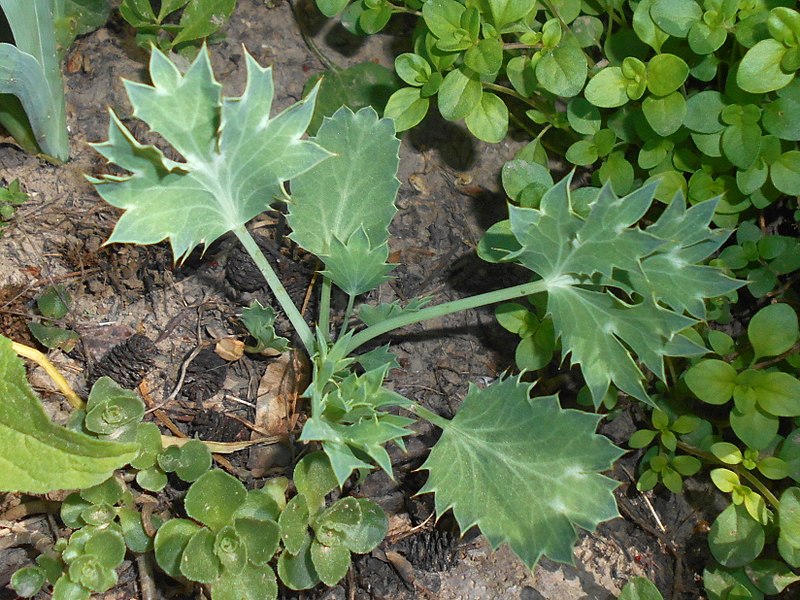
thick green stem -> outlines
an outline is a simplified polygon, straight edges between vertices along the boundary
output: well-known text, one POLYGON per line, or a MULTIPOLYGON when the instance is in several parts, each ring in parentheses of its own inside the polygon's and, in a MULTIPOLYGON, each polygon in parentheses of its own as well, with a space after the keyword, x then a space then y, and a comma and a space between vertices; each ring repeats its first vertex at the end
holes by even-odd
POLYGON ((323 275, 322 279, 319 318, 319 327, 325 337, 326 341, 330 341, 330 319, 332 288, 332 282, 327 276, 323 275))
POLYGON ((300 338, 309 355, 314 356, 316 343, 313 333, 294 304, 280 280, 253 238, 244 225, 242 225, 233 230, 233 231, 257 266, 267 282, 272 292, 300 338))
POLYGON ((344 336, 348 329, 348 325, 353 312, 355 297, 356 296, 351 294, 348 299, 348 303, 346 308, 340 330, 339 337, 340 339, 344 336))
POLYGON ((543 281, 540 280, 448 302, 413 312, 401 314, 369 327, 353 336, 347 348, 348 355, 365 343, 390 331, 416 323, 475 308, 546 291, 547 287, 543 281))

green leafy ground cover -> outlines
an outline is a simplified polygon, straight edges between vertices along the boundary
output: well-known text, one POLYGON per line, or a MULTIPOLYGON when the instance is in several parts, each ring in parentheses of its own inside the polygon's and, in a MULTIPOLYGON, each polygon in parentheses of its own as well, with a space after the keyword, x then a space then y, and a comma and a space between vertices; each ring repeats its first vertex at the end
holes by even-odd
MULTIPOLYGON (((140 422, 145 410, 137 396, 101 379, 67 429, 53 425, 41 413, 7 341, 2 348, 12 399, 1 421, 14 442, 33 443, 44 434, 58 438, 33 481, 11 473, 3 489, 34 492, 81 487, 62 507, 62 520, 76 531, 14 577, 20 595, 33 595, 49 580, 57 598, 83 597, 112 588, 126 547, 135 554, 151 551, 164 572, 206 585, 213 598, 276 598, 278 577, 291 590, 338 582, 348 571, 351 553, 370 552, 386 533, 385 514, 369 500, 328 496, 352 476, 377 467, 392 475, 387 444, 403 445, 416 419, 428 420, 443 432, 423 468, 438 512, 452 511, 462 531, 476 525, 494 547, 507 543, 530 568, 543 556, 569 563, 579 527, 589 530, 618 514, 612 493, 617 483, 603 475, 623 452, 594 431, 602 415, 561 406, 558 396, 534 397, 530 380, 556 356, 579 368, 595 412, 623 400, 642 403, 652 415, 628 444, 642 450, 638 486, 643 492, 661 484, 675 494, 702 469, 731 503, 711 525, 705 587, 709 598, 757 598, 782 593, 799 579, 797 419, 800 414, 796 297, 797 241, 763 221, 778 210, 787 223, 796 218, 796 141, 791 124, 800 14, 780 3, 734 2, 547 3, 541 6, 509 0, 405 2, 318 2, 353 31, 373 34, 397 12, 417 18, 413 52, 397 57, 397 76, 410 85, 389 98, 384 119, 372 108, 332 110, 307 138, 322 86, 313 86, 303 100, 272 116, 273 74, 246 54, 247 84, 240 97, 224 97, 205 50, 183 71, 156 48, 151 53, 150 84, 125 83, 134 113, 179 156, 140 142, 112 111, 107 140, 95 149, 125 173, 90 178, 101 197, 123 211, 109 242, 146 244, 169 240, 176 260, 233 232, 258 266, 312 362, 309 415, 299 439, 323 450, 303 458, 293 472, 297 494, 288 499, 286 480, 274 479, 255 491, 210 465, 209 451, 201 442, 165 447, 157 426, 140 422), (534 139, 500 174, 509 199, 508 218, 489 228, 478 249, 488 263, 512 263, 530 271, 530 281, 435 306, 420 298, 405 304, 361 304, 361 296, 390 278, 389 227, 396 212, 399 130, 422 120, 435 95, 439 112, 486 141, 501 141, 511 120, 534 139), (383 385, 390 369, 399 366, 389 348, 362 351, 365 344, 388 332, 446 314, 496 303, 499 323, 521 337, 516 356, 523 373, 504 376, 484 388, 472 387, 453 419, 446 419, 383 385), (307 324, 248 230, 246 222, 276 203, 285 203, 293 241, 321 259, 321 302, 314 328, 307 324), (153 536, 132 503, 132 490, 113 470, 123 465, 140 489, 159 492, 171 474, 192 484, 184 502, 186 517, 156 522, 153 536), (569 176, 555 183, 545 165, 560 154, 575 166, 594 166, 591 185, 577 188, 569 176), (340 328, 331 327, 334 287, 348 298, 340 328), (727 327, 744 308, 751 316, 743 333, 727 327), (58 465, 79 464, 82 478, 58 465)), ((260 348, 281 351, 288 343, 273 332, 274 312, 254 304, 245 320, 260 348)), ((636 579, 622 597, 658 597, 652 585, 636 579)), ((49 312, 64 296, 55 292, 40 303, 49 312)))

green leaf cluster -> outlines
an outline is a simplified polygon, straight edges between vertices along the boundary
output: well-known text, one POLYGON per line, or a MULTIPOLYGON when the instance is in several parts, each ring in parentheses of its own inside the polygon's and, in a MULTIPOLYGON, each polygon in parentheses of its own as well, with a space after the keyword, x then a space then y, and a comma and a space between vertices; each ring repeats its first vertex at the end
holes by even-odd
POLYGON ((28 194, 22 191, 19 180, 15 179, 6 186, 0 186, 0 237, 11 220, 14 216, 18 207, 25 203, 29 198, 28 194))
POLYGON ((277 573, 288 588, 296 590, 308 589, 322 582, 333 586, 346 575, 351 563, 351 553, 368 553, 382 540, 388 530, 388 521, 382 509, 370 500, 346 497, 327 505, 325 497, 337 487, 337 481, 325 454, 318 452, 305 456, 295 467, 294 479, 298 494, 286 502, 287 479, 270 479, 263 488, 248 490, 235 478, 220 470, 209 470, 193 483, 186 495, 184 506, 189 519, 170 519, 161 526, 155 536, 154 547, 157 564, 169 575, 188 579, 209 586, 213 600, 235 598, 269 599, 279 597, 275 571, 271 565, 277 553, 277 573))
POLYGON ((150 0, 123 0, 119 8, 120 14, 136 31, 137 45, 148 50, 153 46, 165 52, 173 51, 193 56, 197 51, 198 43, 206 40, 213 41, 221 36, 219 32, 231 15, 236 6, 236 0, 165 0, 155 3, 150 0))

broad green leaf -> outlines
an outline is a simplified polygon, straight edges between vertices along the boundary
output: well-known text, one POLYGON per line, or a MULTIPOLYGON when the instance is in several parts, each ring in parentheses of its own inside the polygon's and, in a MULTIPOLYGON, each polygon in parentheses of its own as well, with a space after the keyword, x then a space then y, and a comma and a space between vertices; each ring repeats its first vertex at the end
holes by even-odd
POLYGON ((454 0, 429 0, 422 6, 422 13, 425 23, 433 34, 439 38, 444 38, 461 27, 461 16, 465 9, 464 5, 454 0))
POLYGON ((88 430, 98 434, 111 434, 128 425, 139 422, 144 415, 145 411, 144 403, 135 392, 123 388, 109 377, 101 377, 93 386, 87 402, 86 409, 85 425, 88 430))
POLYGON ((492 38, 480 40, 477 45, 467 51, 464 56, 464 64, 477 73, 489 76, 496 75, 502 66, 503 52, 502 42, 498 39, 492 38))
POLYGON ((314 143, 300 139, 313 114, 315 91, 274 118, 268 117, 273 96, 272 69, 262 69, 249 54, 245 56, 248 74, 246 89, 241 97, 221 98, 219 83, 214 80, 207 51, 201 51, 184 75, 159 50, 153 50, 149 69, 154 86, 125 82, 135 114, 183 155, 185 162, 168 161, 156 147, 140 145, 112 111, 109 127, 109 140, 93 146, 105 158, 132 173, 128 177, 106 176, 91 180, 105 201, 125 210, 108 241, 150 244, 169 238, 176 259, 184 258, 196 245, 210 243, 225 233, 240 227, 267 208, 273 197, 280 195, 282 183, 310 169, 331 154, 314 143))
POLYGON ((683 38, 687 36, 693 24, 701 19, 703 15, 703 10, 699 4, 693 0, 655 0, 652 4, 650 11, 650 15, 658 26, 668 34, 674 36, 683 38))
POLYGON ((312 560, 316 571, 321 581, 328 586, 334 586, 346 575, 351 565, 350 550, 343 546, 325 546, 313 540, 310 551, 312 560))
POLYGON ((111 6, 108 0, 56 0, 52 2, 54 25, 56 33, 56 40, 59 56, 63 57, 69 47, 77 36, 83 35, 103 26, 109 18, 111 6))
POLYGON ((421 468, 430 472, 422 493, 434 492, 437 515, 451 508, 463 532, 476 524, 495 549, 505 542, 531 569, 543 555, 562 562, 572 562, 572 547, 577 538, 576 526, 592 531, 600 522, 618 516, 612 492, 617 483, 602 475, 623 452, 594 432, 600 416, 580 411, 561 409, 555 396, 530 399, 531 385, 510 378, 496 382, 483 390, 472 387, 455 417, 445 427, 442 435, 421 468))
POLYGON ((678 130, 682 124, 687 114, 686 100, 680 92, 676 91, 661 97, 649 96, 642 102, 642 111, 648 123, 656 133, 665 137, 670 135, 678 130))
POLYGON ((584 97, 579 96, 571 99, 567 106, 567 118, 570 125, 575 132, 584 135, 593 135, 600 131, 602 124, 600 112, 597 108, 584 97))
POLYGON ((744 569, 727 569, 711 561, 710 565, 706 567, 703 573, 703 580, 705 591, 708 596, 708 600, 764 600, 764 596, 753 584, 748 577, 744 569))
POLYGON ((337 487, 338 483, 330 465, 330 461, 323 452, 315 452, 306 456, 297 463, 293 473, 293 477, 298 493, 303 495, 306 499, 308 506, 315 511, 323 505, 325 496, 337 487))
POLYGON ((440 112, 445 119, 453 121, 463 119, 473 111, 480 104, 482 93, 482 87, 479 78, 465 67, 450 71, 445 77, 438 93, 438 107, 440 112))
POLYGON ((523 206, 536 207, 547 190, 554 184, 549 170, 540 164, 519 159, 506 162, 503 166, 501 176, 504 190, 511 199, 523 206))
POLYGON ((800 113, 800 100, 789 97, 782 97, 764 106, 764 110, 762 118, 762 123, 766 131, 781 139, 793 141, 800 141, 800 121, 795 116, 800 113))
POLYGON ((278 562, 278 574, 283 584, 290 589, 297 590, 304 590, 314 587, 320 580, 313 563, 311 552, 311 538, 307 537, 303 545, 295 555, 289 552, 282 552, 279 557, 278 562))
POLYGON ((465 118, 465 123, 471 133, 481 140, 490 143, 499 143, 505 138, 508 130, 509 112, 505 102, 496 95, 485 91, 481 95, 481 99, 477 106, 465 118))
POLYGON ((745 570, 748 576, 753 582, 759 590, 767 594, 779 594, 788 586, 795 582, 800 581, 800 576, 794 574, 788 566, 781 561, 770 559, 759 559, 746 566, 745 570))
POLYGON ((619 195, 624 195, 630 192, 634 182, 634 170, 632 165, 625 157, 623 151, 615 151, 608 156, 597 172, 601 183, 610 185, 613 192, 619 195))
POLYGON ((795 77, 795 72, 788 72, 781 67, 781 62, 787 51, 787 47, 772 38, 760 41, 746 52, 738 68, 736 81, 739 87, 744 91, 756 94, 761 94, 780 89, 789 84, 795 77))
POLYGON ((181 556, 180 567, 181 574, 189 580, 207 584, 212 583, 218 578, 222 571, 222 565, 214 551, 214 545, 215 537, 213 532, 206 528, 201 528, 194 533, 189 540, 181 556))
POLYGON ((657 52, 661 52, 661 47, 669 37, 667 33, 657 25, 652 16, 651 13, 656 0, 643 0, 636 5, 634 12, 632 23, 636 36, 643 42, 650 46, 657 52))
POLYGON ((209 470, 193 483, 186 495, 184 502, 185 509, 188 516, 206 525, 215 532, 230 523, 235 512, 245 501, 246 491, 242 483, 231 475, 219 469, 209 470))
POLYGON ((760 310, 753 316, 748 325, 748 337, 754 351, 754 360, 769 356, 777 356, 792 348, 800 336, 797 314, 790 304, 783 303, 769 304, 760 310))
POLYGON ((71 296, 63 285, 49 286, 37 299, 37 307, 42 316, 48 319, 57 320, 66 316, 69 311, 72 301, 71 296))
POLYGON ((588 83, 584 92, 585 98, 592 104, 598 107, 605 108, 614 108, 626 104, 629 100, 626 90, 626 86, 628 82, 627 78, 623 75, 620 67, 606 67, 593 76, 588 83))
POLYGON ((773 184, 777 190, 791 196, 795 196, 800 195, 800 151, 792 150, 782 154, 779 159, 770 166, 770 177, 773 184))
POLYGON ((202 528, 193 521, 186 519, 170 519, 159 528, 154 539, 154 548, 156 561, 159 567, 169 575, 176 578, 181 577, 181 559, 184 551, 193 535, 202 528))
POLYGON ((10 583, 12 587, 19 597, 27 598, 35 596, 44 585, 46 581, 45 571, 38 567, 24 567, 13 573, 10 583))
POLYGON ((510 207, 510 228, 521 248, 507 255, 505 260, 519 262, 542 277, 548 288, 548 310, 565 353, 570 352, 572 364, 579 364, 596 403, 602 399, 610 383, 642 400, 648 399, 641 382, 641 373, 631 356, 630 349, 656 375, 663 378, 662 358, 666 355, 695 355, 706 351, 678 333, 696 321, 681 314, 686 310, 701 319, 704 313, 700 299, 711 289, 713 297, 739 287, 742 283, 725 278, 718 269, 695 265, 718 249, 729 232, 713 232, 707 227, 715 208, 713 201, 687 209, 682 201, 675 199, 658 220, 645 231, 634 226, 652 204, 655 185, 651 185, 620 199, 607 187, 600 192, 586 217, 582 218, 572 212, 568 177, 555 185, 543 198, 539 209, 510 207), (608 286, 631 293, 630 284, 644 298, 638 303, 626 302, 590 282, 592 277, 608 286), (687 285, 675 286, 672 279, 678 269, 683 269, 687 285), (670 256, 676 259, 671 267, 667 263, 670 256))
POLYGON ((97 440, 52 423, 44 411, 39 400, 26 381, 24 365, 12 349, 10 340, 0 336, 0 389, 3 400, 0 407, 0 490, 42 494, 57 490, 86 488, 103 482, 117 469, 122 467, 136 456, 138 449, 136 445, 97 440))
POLYGON ((768 414, 758 406, 754 405, 743 410, 738 407, 732 408, 729 419, 731 427, 738 438, 751 448, 758 450, 768 447, 773 441, 778 432, 780 421, 778 417, 768 414))
POLYGON ((298 495, 291 499, 281 514, 278 521, 280 528, 281 538, 287 551, 292 554, 297 554, 302 551, 309 538, 308 530, 309 524, 309 508, 304 496, 298 495))
POLYGON ((800 381, 788 373, 780 372, 765 372, 755 390, 757 402, 760 408, 770 415, 792 417, 800 416, 800 381))
POLYGON ((780 505, 778 511, 778 518, 780 525, 780 536, 787 542, 796 548, 800 548, 800 488, 796 487, 790 487, 781 494, 780 501, 780 505))
POLYGON ((396 131, 404 131, 413 127, 422 121, 428 112, 430 101, 427 97, 422 97, 420 88, 414 87, 405 87, 394 92, 388 100, 385 107, 384 116, 394 120, 396 131))
POLYGON ((331 118, 325 120, 314 140, 320 147, 336 155, 292 180, 292 199, 287 220, 293 231, 292 238, 303 248, 317 255, 329 254, 333 237, 345 244, 361 227, 365 231, 372 248, 380 248, 388 239, 388 227, 396 211, 394 201, 399 185, 396 175, 399 161, 398 154, 399 145, 391 120, 379 119, 374 110, 367 108, 355 113, 343 107, 331 118))
POLYGON ((236 5, 236 0, 190 0, 181 14, 180 24, 181 29, 172 42, 173 46, 207 37, 219 30, 232 13, 236 5))
POLYGON ((740 169, 746 170, 752 166, 758 158, 762 138, 760 125, 755 124, 744 123, 742 124, 729 126, 723 131, 721 141, 721 146, 723 153, 728 160, 740 169))
POLYGON ((269 565, 257 566, 246 565, 241 572, 235 573, 223 570, 223 575, 211 586, 211 600, 278 600, 278 587, 274 571, 269 565))
POLYGON ((686 80, 689 73, 689 68, 684 60, 672 54, 665 53, 657 55, 650 60, 647 65, 647 87, 650 92, 657 96, 665 96, 679 89, 686 80))
POLYGON ((587 166, 592 164, 597 161, 598 157, 597 147, 591 142, 587 140, 578 140, 569 147, 565 154, 566 160, 577 166, 587 166))
POLYGON ((588 72, 586 57, 574 37, 569 35, 564 37, 560 45, 550 51, 545 53, 536 65, 535 72, 540 85, 548 91, 558 96, 571 97, 578 95, 583 88, 588 72))
POLYGON ((521 19, 533 10, 534 6, 524 0, 487 0, 489 11, 494 25, 498 30, 502 30, 505 26, 513 23, 521 19))
POLYGON ((274 520, 267 520, 255 518, 236 518, 235 523, 235 529, 247 549, 247 558, 250 563, 260 566, 265 565, 271 560, 278 548, 280 540, 280 527, 274 520))
POLYGON ((336 16, 345 8, 350 0, 315 0, 315 3, 322 14, 329 18, 336 16))
POLYGON ((54 600, 90 600, 90 591, 81 585, 72 581, 65 573, 56 582, 53 588, 53 596, 54 600))
POLYGON ((709 547, 714 558, 722 565, 730 568, 744 566, 753 561, 761 552, 764 545, 765 535, 763 526, 751 517, 744 506, 731 504, 715 519, 708 536, 709 547))
POLYGON ((22 105, 35 138, 42 151, 61 161, 66 161, 69 157, 64 93, 57 50, 51 0, 29 0, 23 3, 16 0, 0 0, 0 6, 11 29, 17 46, 0 42, 0 94, 11 94, 17 97, 22 105))

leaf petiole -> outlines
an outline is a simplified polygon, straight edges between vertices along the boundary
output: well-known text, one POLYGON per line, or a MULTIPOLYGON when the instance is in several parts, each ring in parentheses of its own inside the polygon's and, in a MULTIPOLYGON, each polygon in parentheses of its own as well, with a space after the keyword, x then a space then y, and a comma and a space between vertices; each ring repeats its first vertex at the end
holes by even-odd
POLYGON ((315 353, 316 343, 313 333, 292 301, 277 275, 261 251, 245 225, 237 226, 233 231, 255 263, 267 282, 272 292, 300 338, 310 356, 315 353))
POLYGON ((353 336, 347 347, 346 354, 350 354, 362 345, 379 336, 396 329, 420 322, 471 309, 512 299, 539 293, 547 290, 547 285, 543 280, 540 280, 452 301, 429 307, 415 312, 405 313, 370 326, 353 336))

